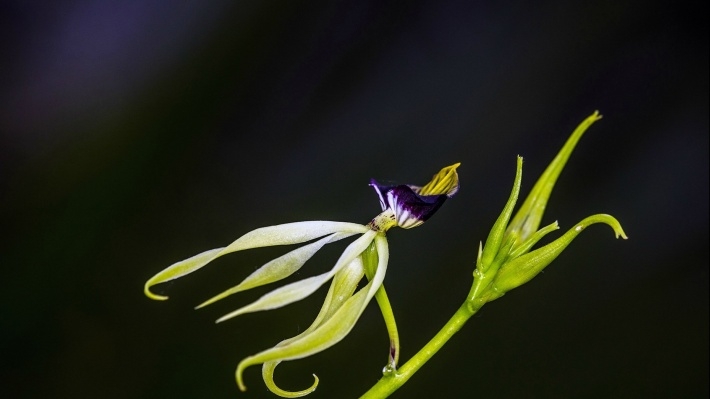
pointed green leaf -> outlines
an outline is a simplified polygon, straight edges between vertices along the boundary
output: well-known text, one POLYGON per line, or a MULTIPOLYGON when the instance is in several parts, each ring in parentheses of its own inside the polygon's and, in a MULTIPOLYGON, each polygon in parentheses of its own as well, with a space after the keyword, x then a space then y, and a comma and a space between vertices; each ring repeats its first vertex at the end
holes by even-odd
POLYGON ((559 229, 559 226, 557 220, 551 224, 544 227, 536 232, 525 241, 514 249, 509 255, 509 259, 513 259, 518 257, 528 252, 538 241, 551 232, 559 229))
POLYGON ((519 194, 522 176, 522 157, 518 156, 516 166, 516 174, 512 190, 504 209, 494 224, 484 245, 480 265, 480 270, 483 274, 488 270, 499 251, 503 241, 507 224, 511 216, 519 194))
POLYGON ((602 118, 596 110, 592 115, 585 119, 574 131, 557 155, 543 173, 536 183, 528 196, 508 227, 506 234, 512 234, 521 238, 517 242, 521 244, 531 235, 537 230, 545 210, 547 202, 558 177, 579 140, 588 128, 596 121, 602 118))

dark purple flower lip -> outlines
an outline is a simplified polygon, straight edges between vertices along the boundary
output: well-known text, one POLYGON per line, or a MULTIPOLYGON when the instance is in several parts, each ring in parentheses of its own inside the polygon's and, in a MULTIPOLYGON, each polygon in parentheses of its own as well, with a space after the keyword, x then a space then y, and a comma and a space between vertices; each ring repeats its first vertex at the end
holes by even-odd
POLYGON ((422 187, 411 185, 380 185, 375 179, 371 179, 370 185, 374 188, 378 195, 380 202, 383 211, 391 210, 394 214, 397 225, 403 228, 411 228, 420 225, 434 214, 448 198, 454 195, 459 190, 458 176, 455 169, 461 164, 457 163, 443 169, 433 177, 429 183, 422 187))
POLYGON ((396 222, 399 227, 406 228, 411 228, 420 225, 434 214, 438 210, 448 197, 447 195, 419 195, 410 185, 385 186, 378 184, 373 178, 370 184, 378 194, 381 206, 383 211, 390 209, 394 212, 396 222))

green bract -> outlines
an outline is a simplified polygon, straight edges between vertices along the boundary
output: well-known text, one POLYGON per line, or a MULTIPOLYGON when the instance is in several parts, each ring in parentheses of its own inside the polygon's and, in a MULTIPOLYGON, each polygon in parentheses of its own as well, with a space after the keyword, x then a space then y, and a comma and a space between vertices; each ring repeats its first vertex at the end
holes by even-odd
POLYGON ((516 174, 511 194, 502 212, 494 224, 484 246, 480 248, 474 273, 475 279, 469 298, 469 307, 478 308, 487 302, 498 298, 507 292, 529 281, 554 260, 581 231, 591 224, 604 223, 613 228, 617 237, 627 238, 619 222, 613 216, 601 214, 591 216, 584 219, 555 241, 533 251, 529 251, 542 237, 559 228, 558 223, 554 222, 538 230, 542 218, 550 195, 557 179, 577 143, 586 130, 596 121, 602 118, 597 111, 578 126, 557 155, 538 180, 511 222, 511 216, 519 195, 522 176, 522 158, 518 156, 516 174))

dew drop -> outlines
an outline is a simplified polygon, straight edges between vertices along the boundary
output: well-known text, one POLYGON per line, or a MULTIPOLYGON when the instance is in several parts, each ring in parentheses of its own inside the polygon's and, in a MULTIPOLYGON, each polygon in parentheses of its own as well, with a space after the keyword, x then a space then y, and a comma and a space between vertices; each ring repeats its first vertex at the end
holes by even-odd
POLYGON ((387 364, 382 370, 383 376, 388 377, 394 375, 394 374, 396 371, 396 370, 391 364, 387 364))

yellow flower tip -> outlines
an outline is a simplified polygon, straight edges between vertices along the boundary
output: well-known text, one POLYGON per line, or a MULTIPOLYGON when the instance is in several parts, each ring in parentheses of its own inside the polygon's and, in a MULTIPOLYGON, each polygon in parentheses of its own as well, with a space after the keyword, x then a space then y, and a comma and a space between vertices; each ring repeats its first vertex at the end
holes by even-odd
POLYGON ((438 173, 433 176, 431 181, 424 186, 419 190, 419 194, 428 196, 431 195, 446 195, 451 196, 455 194, 458 189, 459 182, 458 181, 458 176, 456 169, 462 164, 459 162, 452 165, 442 168, 438 173))
POLYGON ((146 283, 144 287, 144 294, 149 298, 155 300, 163 301, 168 299, 168 296, 164 296, 155 294, 150 291, 151 284, 147 283, 146 283))

